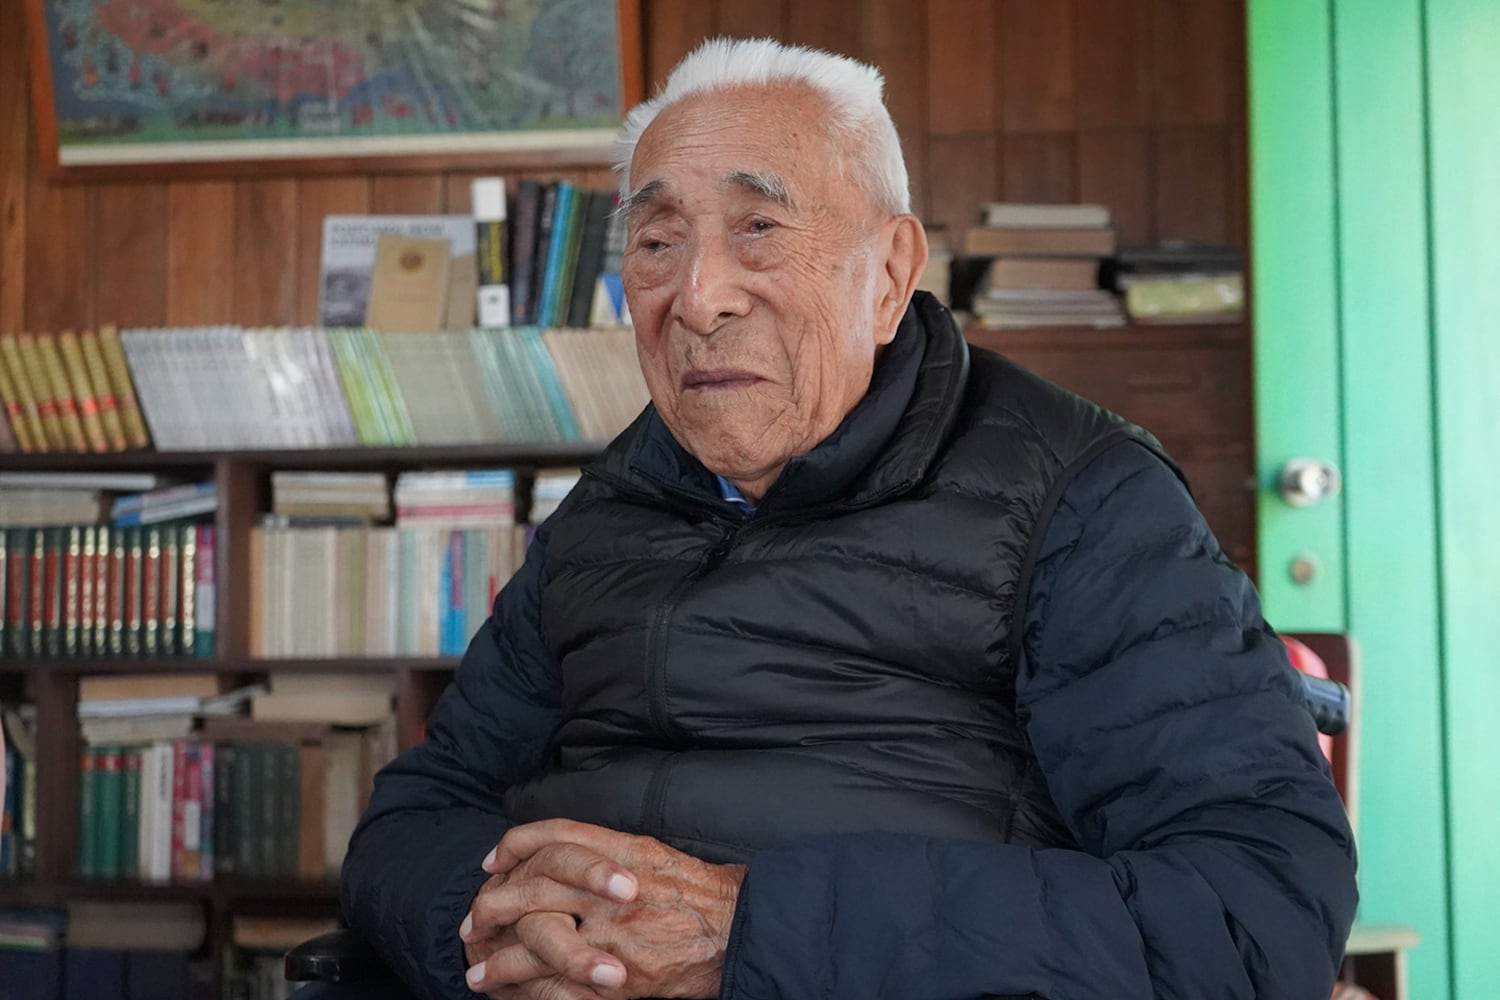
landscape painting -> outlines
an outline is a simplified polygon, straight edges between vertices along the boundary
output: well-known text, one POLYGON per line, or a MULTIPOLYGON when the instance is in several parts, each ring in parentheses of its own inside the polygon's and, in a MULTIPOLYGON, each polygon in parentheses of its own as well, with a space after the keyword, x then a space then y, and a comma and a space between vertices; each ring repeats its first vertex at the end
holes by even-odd
POLYGON ((33 42, 40 40, 44 66, 33 68, 45 147, 55 143, 57 167, 115 164, 179 163, 456 154, 516 150, 551 150, 605 144, 630 101, 638 98, 639 33, 637 4, 606 0, 159 0, 33 0, 33 42))

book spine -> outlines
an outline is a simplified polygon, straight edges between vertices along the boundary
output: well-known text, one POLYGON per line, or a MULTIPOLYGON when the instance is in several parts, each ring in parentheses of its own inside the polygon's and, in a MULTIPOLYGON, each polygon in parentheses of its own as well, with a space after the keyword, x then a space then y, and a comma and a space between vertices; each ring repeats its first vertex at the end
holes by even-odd
POLYGON ((181 595, 179 539, 182 533, 178 527, 169 525, 161 528, 160 582, 159 586, 160 604, 158 639, 158 648, 164 656, 175 656, 179 654, 179 620, 181 595))
POLYGON ((202 877, 202 837, 204 806, 202 776, 201 743, 194 741, 184 741, 185 759, 187 772, 184 784, 185 790, 182 807, 181 838, 182 848, 179 855, 180 869, 175 875, 189 880, 202 877))
POLYGON ((179 560, 175 571, 179 581, 180 594, 178 619, 179 631, 178 646, 182 656, 198 656, 195 639, 197 590, 196 585, 196 547, 197 525, 187 525, 180 528, 179 560))
POLYGON ((28 383, 32 391, 48 451, 67 451, 67 441, 61 424, 57 402, 36 342, 36 335, 28 333, 16 334, 15 341, 28 383))
POLYGON ((95 590, 98 579, 96 570, 98 535, 99 529, 97 525, 86 525, 81 527, 81 554, 77 571, 78 590, 77 613, 77 650, 79 655, 92 656, 98 652, 94 646, 96 609, 95 590))
POLYGON ((300 826, 300 764, 298 747, 293 743, 276 744, 276 771, 273 783, 275 796, 275 824, 272 837, 275 852, 273 874, 281 878, 296 878, 299 866, 298 837, 300 826))
POLYGON ((198 877, 204 880, 211 880, 215 874, 216 840, 216 790, 218 778, 216 745, 210 742, 201 742, 197 744, 199 766, 198 799, 200 806, 199 839, 199 866, 198 877))
POLYGON ((98 818, 96 812, 98 801, 96 765, 99 759, 93 748, 85 747, 79 757, 79 809, 77 874, 80 879, 92 879, 97 877, 97 832, 98 818))
POLYGON ((123 786, 121 809, 119 857, 121 878, 133 880, 139 877, 141 779, 142 775, 142 751, 138 748, 129 748, 122 758, 123 786))
POLYGON ((143 530, 141 573, 141 648, 144 655, 155 656, 159 651, 159 638, 162 616, 162 556, 161 529, 156 526, 143 530))
POLYGON ((97 407, 100 421, 110 451, 122 451, 126 449, 127 442, 116 397, 112 388, 97 334, 92 331, 84 331, 79 338, 79 349, 97 407))
POLYGON ((55 657, 62 655, 63 627, 63 597, 64 591, 63 574, 66 538, 65 529, 56 527, 43 528, 44 544, 44 577, 43 612, 40 624, 43 655, 55 657))
POLYGON ((216 607, 215 528, 211 525, 201 525, 197 527, 196 554, 194 568, 197 590, 195 604, 196 621, 195 628, 195 654, 200 657, 210 657, 214 654, 216 630, 216 607))
POLYGON ((62 361, 64 370, 78 408, 79 416, 88 448, 92 451, 102 453, 110 450, 110 444, 103 424, 99 396, 91 381, 88 368, 82 353, 79 337, 71 331, 65 331, 57 336, 57 345, 62 361))
POLYGON ((46 379, 50 383, 65 441, 69 449, 75 452, 86 452, 89 446, 83 427, 78 408, 55 337, 51 334, 37 334, 35 340, 36 348, 41 360, 46 379))
POLYGON ((77 656, 81 651, 80 639, 82 620, 81 610, 83 566, 83 542, 84 526, 74 525, 66 529, 67 534, 63 568, 62 651, 65 656, 77 656))
POLYGON ((103 326, 98 332, 98 340, 110 386, 119 411, 125 438, 130 448, 146 448, 150 442, 117 329, 113 326, 103 326))
POLYGON ((263 816, 264 772, 262 744, 242 743, 237 746, 233 795, 233 816, 234 868, 239 876, 250 878, 263 876, 259 846, 260 829, 256 817, 263 816))
POLYGON ((28 639, 26 651, 28 655, 43 655, 45 651, 45 626, 47 619, 47 593, 46 560, 48 529, 38 528, 31 530, 29 537, 30 551, 28 575, 29 594, 28 599, 28 639))
POLYGON ((8 424, 21 453, 33 453, 41 450, 44 443, 36 437, 37 426, 33 424, 34 400, 30 399, 29 384, 27 388, 27 397, 24 401, 8 358, 10 347, 14 345, 14 334, 2 334, 0 338, 0 403, 4 408, 4 419, 8 424))
POLYGON ((10 653, 9 614, 10 602, 9 598, 10 578, 10 549, 11 531, 0 525, 0 658, 10 653))
POLYGON ((172 775, 169 832, 168 836, 170 857, 168 869, 170 878, 177 879, 185 877, 187 871, 186 860, 187 843, 184 835, 189 793, 189 752, 188 741, 180 739, 172 741, 172 775))
POLYGON ((98 748, 95 779, 98 791, 95 815, 95 875, 102 879, 118 879, 121 873, 121 829, 123 821, 123 792, 122 747, 112 745, 98 748))
POLYGON ((477 306, 479 327, 501 327, 509 325, 511 316, 510 294, 505 260, 507 211, 505 182, 503 178, 490 177, 472 180, 471 199, 476 228, 476 259, 478 274, 477 306))
POLYGON ((141 656, 143 649, 143 564, 145 556, 141 528, 126 528, 122 530, 125 542, 123 595, 124 599, 124 654, 130 656, 141 656))
POLYGON ((106 525, 100 525, 97 530, 98 538, 96 545, 95 579, 94 648, 96 655, 118 655, 119 651, 115 643, 116 598, 118 594, 115 568, 116 564, 115 545, 119 536, 106 525))
POLYGON ((7 535, 6 598, 3 613, 6 621, 4 653, 17 657, 26 656, 29 646, 28 635, 29 623, 28 602, 30 590, 29 581, 29 568, 30 558, 28 528, 1 529, 7 535))
POLYGON ((215 781, 213 799, 213 872, 219 876, 232 876, 238 874, 237 862, 238 856, 235 840, 237 821, 235 814, 236 783, 239 779, 240 763, 237 746, 232 743, 221 743, 215 745, 215 781))

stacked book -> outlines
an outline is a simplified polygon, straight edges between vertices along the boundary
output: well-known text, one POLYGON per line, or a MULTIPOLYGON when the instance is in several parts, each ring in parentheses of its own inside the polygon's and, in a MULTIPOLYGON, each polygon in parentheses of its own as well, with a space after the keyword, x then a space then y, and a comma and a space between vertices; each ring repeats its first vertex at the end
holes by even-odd
POLYGON ((1243 320, 1245 299, 1242 262, 1240 252, 1234 247, 1173 242, 1153 247, 1122 248, 1117 261, 1114 282, 1122 294, 1127 311, 1133 321, 1146 324, 1199 323, 1235 323, 1243 320))
POLYGON ((986 275, 974 297, 972 309, 979 324, 985 328, 1006 329, 1048 326, 1118 327, 1126 322, 1120 302, 1110 291, 1100 288, 1098 278, 1101 262, 1116 251, 1116 238, 1107 206, 991 203, 983 205, 980 224, 969 230, 964 250, 969 256, 991 258, 986 275))

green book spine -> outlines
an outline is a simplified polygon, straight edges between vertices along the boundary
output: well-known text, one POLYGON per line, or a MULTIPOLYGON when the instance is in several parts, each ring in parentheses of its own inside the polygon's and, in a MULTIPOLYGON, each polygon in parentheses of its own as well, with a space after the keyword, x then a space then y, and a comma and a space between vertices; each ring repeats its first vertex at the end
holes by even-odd
POLYGON ((94 749, 85 747, 80 757, 80 783, 77 873, 80 878, 89 879, 97 877, 97 814, 98 796, 96 766, 98 758, 94 749))
POLYGON ((275 875, 279 878, 296 878, 298 873, 298 837, 300 825, 300 762, 298 745, 288 743, 276 745, 277 768, 275 785, 276 803, 274 838, 276 853, 275 875))
POLYGON ((257 809, 255 833, 255 849, 257 860, 257 874, 264 878, 275 878, 278 873, 278 849, 276 838, 277 811, 280 803, 280 796, 277 789, 278 773, 278 752, 276 744, 262 744, 257 749, 257 771, 259 802, 257 809))
POLYGON ((96 843, 94 863, 97 877, 104 879, 119 879, 121 872, 121 838, 123 819, 124 777, 122 767, 123 750, 118 746, 98 747, 94 778, 97 791, 97 803, 94 816, 96 843))
POLYGON ((119 869, 119 878, 133 880, 139 877, 141 771, 142 755, 140 748, 127 748, 122 760, 123 788, 120 816, 119 849, 120 858, 119 869))
POLYGON ((215 875, 232 876, 237 874, 237 823, 235 819, 235 784, 238 778, 239 764, 237 745, 230 743, 221 743, 215 745, 215 762, 213 850, 215 875))
POLYGON ((238 746, 237 772, 234 791, 235 797, 234 813, 236 870, 242 877, 257 877, 262 874, 258 845, 259 825, 256 818, 264 813, 261 801, 264 783, 264 774, 260 744, 244 743, 238 746))

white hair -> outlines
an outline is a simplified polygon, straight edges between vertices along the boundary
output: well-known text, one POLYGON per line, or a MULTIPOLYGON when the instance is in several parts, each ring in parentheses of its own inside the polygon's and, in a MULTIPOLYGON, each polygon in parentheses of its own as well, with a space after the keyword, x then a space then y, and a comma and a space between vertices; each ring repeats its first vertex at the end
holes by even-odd
POLYGON ((658 94, 637 106, 628 114, 613 143, 613 169, 619 174, 622 200, 632 195, 630 165, 638 139, 662 110, 692 95, 741 87, 770 87, 787 84, 804 84, 824 99, 829 107, 828 129, 836 136, 837 167, 844 173, 850 166, 867 189, 876 208, 894 215, 910 212, 909 181, 898 134, 882 99, 884 80, 878 69, 854 59, 811 48, 786 45, 770 39, 735 40, 719 38, 706 41, 679 62, 658 94))

